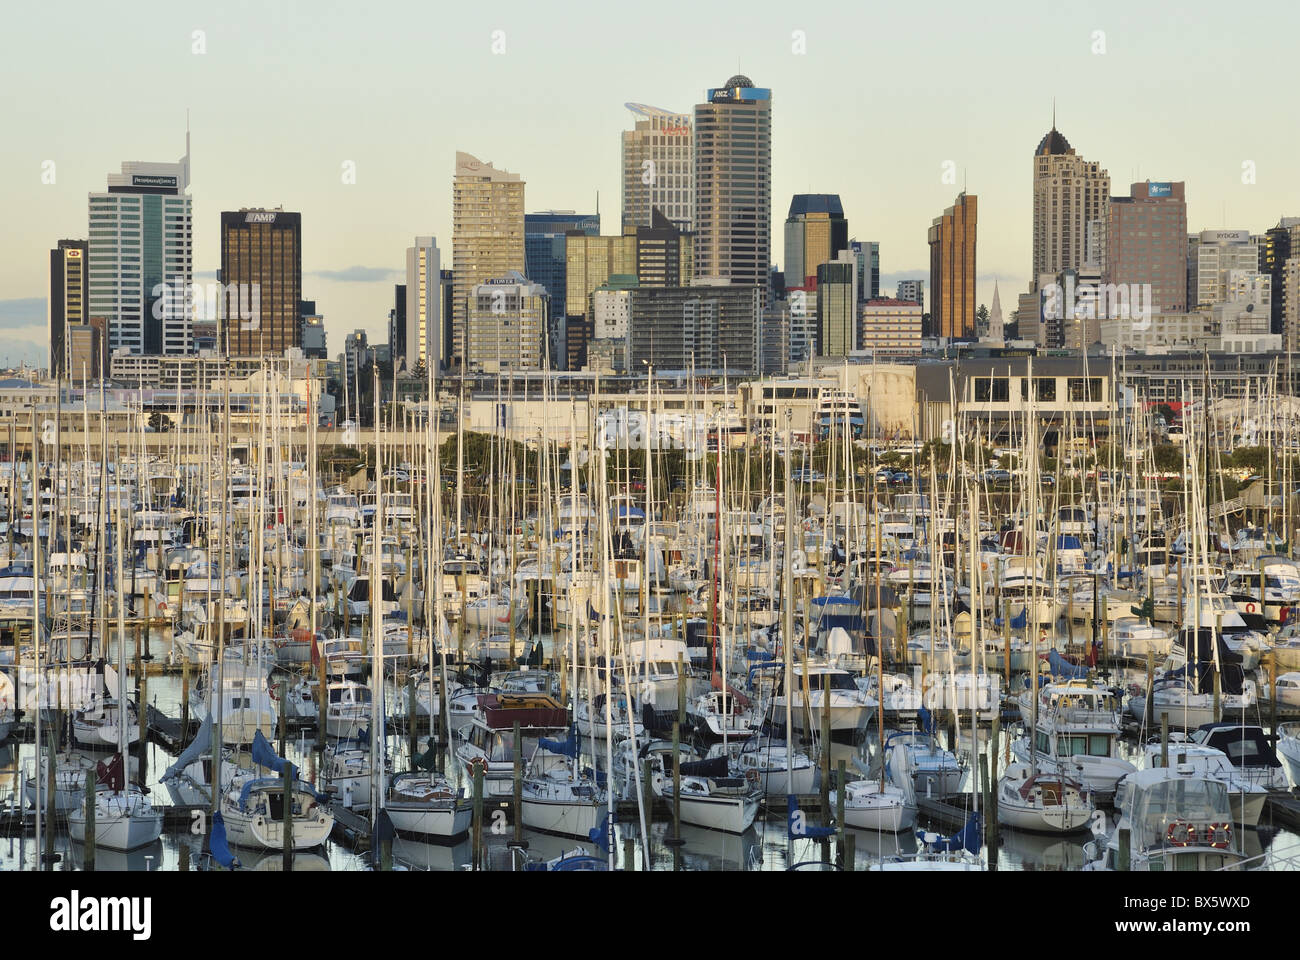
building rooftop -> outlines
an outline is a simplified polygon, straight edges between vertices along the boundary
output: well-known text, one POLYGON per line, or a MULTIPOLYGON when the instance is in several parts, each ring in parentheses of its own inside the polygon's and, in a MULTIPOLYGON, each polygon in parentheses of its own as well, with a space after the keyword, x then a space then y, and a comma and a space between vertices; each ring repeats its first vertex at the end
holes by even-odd
POLYGON ((1065 137, 1054 127, 1043 137, 1035 151, 1035 155, 1060 155, 1069 154, 1074 152, 1065 137))
POLYGON ((842 204, 839 195, 829 194, 800 194, 793 196, 789 209, 788 218, 793 218, 799 215, 822 213, 841 218, 844 216, 842 204))

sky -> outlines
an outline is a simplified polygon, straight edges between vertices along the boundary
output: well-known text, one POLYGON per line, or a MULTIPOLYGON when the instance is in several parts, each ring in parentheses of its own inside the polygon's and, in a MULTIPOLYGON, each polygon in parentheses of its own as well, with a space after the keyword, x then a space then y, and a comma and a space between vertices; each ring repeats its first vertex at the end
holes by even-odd
POLYGON ((0 16, 0 211, 0 363, 45 362, 49 250, 60 239, 87 236, 87 200, 125 160, 173 162, 183 154, 187 110, 191 129, 195 279, 211 280, 219 264, 219 212, 248 206, 279 206, 302 213, 304 293, 325 316, 331 357, 354 328, 384 342, 393 284, 402 281, 405 250, 417 235, 435 235, 446 267, 451 261, 451 194, 457 149, 523 176, 527 211, 601 208, 603 233, 619 231, 620 132, 633 124, 626 101, 687 112, 737 71, 773 91, 773 261, 783 262, 782 220, 795 193, 839 193, 853 238, 881 243, 882 295, 892 295, 897 279, 928 277, 927 229, 964 187, 978 198, 978 301, 989 303, 997 281, 1006 314, 1030 280, 1032 151, 1053 122, 1082 156, 1108 169, 1117 196, 1135 179, 1187 181, 1189 229, 1246 228, 1260 234, 1283 216, 1300 215, 1300 127, 1289 95, 1300 6, 1281 2, 1149 4, 1028 2, 867 4, 834 0, 815 5, 751 0, 741 7, 663 0, 650 4, 497 2, 486 4, 379 2, 138 2, 122 7, 75 2, 11 5, 0 16))

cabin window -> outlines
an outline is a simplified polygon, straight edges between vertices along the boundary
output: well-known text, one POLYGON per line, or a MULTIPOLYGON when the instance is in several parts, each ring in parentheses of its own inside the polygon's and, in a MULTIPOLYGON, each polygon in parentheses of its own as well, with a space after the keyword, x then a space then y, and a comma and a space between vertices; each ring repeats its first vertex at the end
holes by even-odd
POLYGON ((1039 731, 1037 734, 1037 746, 1036 748, 1039 753, 1046 754, 1050 753, 1050 742, 1048 736, 1045 732, 1039 731))
POLYGON ((1261 755, 1258 746, 1253 740, 1242 740, 1233 738, 1225 744, 1225 752, 1233 762, 1234 766, 1251 765, 1248 761, 1256 759, 1261 755))
POLYGON ((1110 741, 1108 736, 1103 734, 1090 734, 1088 737, 1088 756, 1108 757, 1110 754, 1110 741))

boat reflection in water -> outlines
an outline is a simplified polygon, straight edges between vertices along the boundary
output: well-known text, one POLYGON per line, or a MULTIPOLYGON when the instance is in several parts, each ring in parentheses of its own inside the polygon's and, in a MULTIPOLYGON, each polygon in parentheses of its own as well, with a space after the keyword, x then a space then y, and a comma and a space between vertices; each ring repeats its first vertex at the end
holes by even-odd
POLYGON ((452 845, 427 843, 397 834, 392 842, 392 856, 394 868, 410 871, 452 871, 472 862, 471 842, 467 835, 461 842, 452 845))
MULTIPOLYGON (((140 872, 162 868, 164 857, 164 846, 161 837, 147 844, 126 851, 116 850, 101 846, 96 847, 94 857, 94 870, 100 872, 140 872)), ((68 842, 65 857, 65 864, 68 869, 82 870, 86 869, 86 847, 82 842, 68 842)))
MULTIPOLYGON (((751 825, 744 833, 732 834, 682 823, 681 834, 684 844, 680 849, 683 870, 740 871, 757 869, 762 863, 762 842, 759 830, 762 825, 751 825)), ((662 845, 665 833, 656 837, 656 861, 667 851, 670 864, 673 848, 662 845)), ((775 829, 784 831, 784 823, 777 823, 775 829)), ((666 825, 670 832, 672 826, 666 825)))

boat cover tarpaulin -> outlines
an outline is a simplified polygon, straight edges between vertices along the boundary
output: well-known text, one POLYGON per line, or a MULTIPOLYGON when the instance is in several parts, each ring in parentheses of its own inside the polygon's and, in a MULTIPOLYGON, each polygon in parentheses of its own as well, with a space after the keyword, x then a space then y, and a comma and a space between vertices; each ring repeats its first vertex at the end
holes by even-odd
POLYGON ((96 763, 96 784, 106 785, 113 791, 122 792, 125 788, 125 779, 124 766, 122 754, 117 753, 110 760, 96 763))
POLYGON ((539 738, 539 745, 549 752, 576 759, 578 751, 578 742, 576 730, 571 728, 568 735, 564 740, 543 738, 539 738))
MULTIPOLYGON (((977 811, 972 813, 964 828, 957 834, 951 837, 940 837, 928 845, 933 849, 945 852, 951 852, 963 849, 974 854, 978 854, 982 846, 982 818, 980 813, 977 811)), ((918 830, 916 833, 919 840, 924 844, 927 832, 918 830)))
POLYGON ((426 743, 427 747, 426 751, 416 756, 412 761, 412 765, 414 768, 426 771, 432 771, 436 769, 437 761, 437 744, 435 738, 429 737, 426 743))
POLYGON ((209 751, 211 740, 212 716, 209 712, 204 719, 195 737, 186 747, 177 759, 164 773, 161 779, 166 780, 178 774, 209 751))
POLYGON ((1063 677, 1067 679, 1085 679, 1089 670, 1086 666, 1076 665, 1067 660, 1053 647, 1047 654, 1048 662, 1053 675, 1063 677))
POLYGON ((218 864, 227 869, 235 869, 242 865, 234 856, 229 848, 224 821, 222 814, 218 811, 214 816, 212 833, 209 842, 210 852, 218 864))
POLYGON ((251 756, 254 763, 282 774, 287 766, 293 779, 297 779, 297 767, 290 762, 278 756, 261 731, 256 730, 252 745, 251 756))
POLYGON ((723 756, 703 760, 687 762, 680 765, 681 775, 686 776, 693 776, 709 778, 727 777, 729 773, 728 758, 723 756))
POLYGON ((1226 695, 1238 695, 1242 693, 1244 684, 1243 657, 1231 650, 1213 628, 1202 626, 1199 630, 1185 629, 1181 636, 1189 665, 1194 665, 1198 694, 1210 694, 1214 692, 1214 666, 1216 647, 1221 677, 1220 692, 1226 695))

